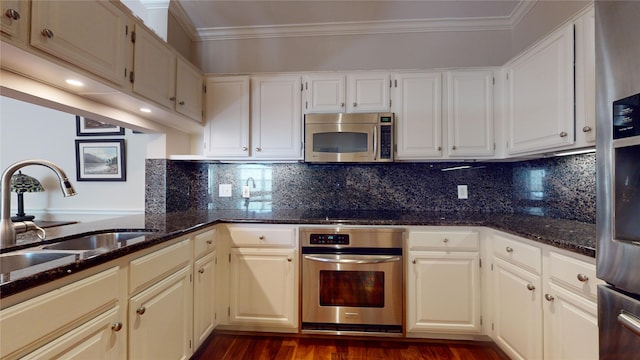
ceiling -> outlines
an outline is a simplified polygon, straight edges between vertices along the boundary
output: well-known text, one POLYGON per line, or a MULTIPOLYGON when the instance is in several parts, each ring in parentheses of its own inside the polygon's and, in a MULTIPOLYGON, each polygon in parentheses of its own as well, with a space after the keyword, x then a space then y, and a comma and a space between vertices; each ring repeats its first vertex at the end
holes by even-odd
POLYGON ((535 0, 418 0, 410 1, 400 0, 382 1, 344 0, 340 1, 320 0, 279 1, 271 0, 252 1, 236 0, 230 1, 214 0, 174 0, 183 13, 188 19, 201 40, 223 32, 227 34, 270 29, 339 26, 344 28, 345 24, 356 26, 363 24, 379 24, 388 27, 390 23, 396 24, 446 22, 449 27, 472 23, 476 26, 483 24, 487 26, 513 26, 535 0))

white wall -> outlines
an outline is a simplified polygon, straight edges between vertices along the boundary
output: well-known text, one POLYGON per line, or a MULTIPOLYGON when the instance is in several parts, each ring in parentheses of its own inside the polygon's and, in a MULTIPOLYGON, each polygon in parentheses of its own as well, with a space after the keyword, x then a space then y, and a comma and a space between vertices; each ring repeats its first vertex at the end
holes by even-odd
MULTIPOLYGON (((145 203, 145 156, 147 149, 147 138, 159 135, 133 134, 131 130, 126 130, 125 136, 126 160, 126 182, 76 182, 75 139, 124 138, 120 136, 100 137, 76 137, 75 114, 70 114, 1 96, 0 101, 0 169, 4 170, 8 166, 17 161, 27 159, 44 159, 54 162, 63 169, 71 181, 78 194, 73 197, 63 198, 56 175, 50 170, 41 166, 29 166, 22 169, 23 173, 39 179, 46 191, 39 193, 28 193, 24 194, 25 212, 43 220, 71 220, 86 221, 135 213, 144 213, 145 203)), ((13 215, 17 206, 16 194, 11 193, 13 215)))

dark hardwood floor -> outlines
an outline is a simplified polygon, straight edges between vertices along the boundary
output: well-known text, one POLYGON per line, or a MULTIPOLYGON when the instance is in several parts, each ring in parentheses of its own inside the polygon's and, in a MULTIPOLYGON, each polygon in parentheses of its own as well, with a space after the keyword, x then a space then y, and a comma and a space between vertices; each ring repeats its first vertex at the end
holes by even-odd
POLYGON ((493 343, 485 342, 377 338, 334 337, 326 336, 267 334, 250 334, 227 332, 215 332, 206 345, 193 355, 192 360, 233 360, 237 359, 258 360, 283 360, 287 359, 324 360, 427 359, 502 360, 510 359, 493 343))

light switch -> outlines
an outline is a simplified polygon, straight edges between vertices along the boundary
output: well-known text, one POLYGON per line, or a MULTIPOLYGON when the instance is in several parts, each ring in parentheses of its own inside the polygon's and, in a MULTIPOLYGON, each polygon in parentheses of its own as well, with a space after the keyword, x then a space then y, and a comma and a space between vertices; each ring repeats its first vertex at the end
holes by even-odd
POLYGON ((458 185, 457 187, 458 195, 458 199, 468 199, 468 189, 467 185, 458 185))

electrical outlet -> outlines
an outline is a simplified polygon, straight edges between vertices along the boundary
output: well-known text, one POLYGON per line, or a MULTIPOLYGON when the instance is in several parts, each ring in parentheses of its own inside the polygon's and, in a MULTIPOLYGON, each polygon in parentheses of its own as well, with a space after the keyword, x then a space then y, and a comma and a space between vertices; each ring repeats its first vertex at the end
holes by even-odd
POLYGON ((232 185, 230 184, 219 184, 219 197, 231 197, 232 195, 232 185))
POLYGON ((242 191, 242 197, 245 198, 250 198, 250 187, 246 185, 244 185, 242 191))
POLYGON ((457 188, 458 195, 458 199, 468 199, 468 189, 467 185, 458 185, 457 188))

